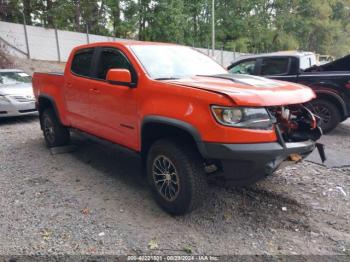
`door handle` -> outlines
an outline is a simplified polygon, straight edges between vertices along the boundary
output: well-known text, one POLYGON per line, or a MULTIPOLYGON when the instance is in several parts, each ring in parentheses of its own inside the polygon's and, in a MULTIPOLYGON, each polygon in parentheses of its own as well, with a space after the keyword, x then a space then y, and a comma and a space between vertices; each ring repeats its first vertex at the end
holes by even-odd
POLYGON ((91 88, 90 91, 96 93, 94 94, 99 94, 100 92, 100 90, 96 88, 91 88))
POLYGON ((73 87, 72 86, 72 85, 69 81, 67 84, 68 89, 69 88, 73 87))

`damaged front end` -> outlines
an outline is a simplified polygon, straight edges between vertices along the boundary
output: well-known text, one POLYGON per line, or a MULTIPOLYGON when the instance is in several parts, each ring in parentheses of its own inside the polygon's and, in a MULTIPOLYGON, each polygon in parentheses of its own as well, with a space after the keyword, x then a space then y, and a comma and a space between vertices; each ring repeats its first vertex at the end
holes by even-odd
MULTIPOLYGON (((322 130, 319 125, 320 119, 310 111, 306 106, 298 104, 300 105, 276 106, 267 108, 275 122, 276 126, 276 131, 282 144, 293 142, 302 142, 310 140, 317 141, 322 135, 322 130)), ((324 145, 316 142, 316 147, 323 163, 326 159, 324 145)), ((294 154, 290 156, 290 160, 294 161, 298 161, 302 159, 302 157, 294 154)))
POLYGON ((323 162, 325 158, 323 145, 316 142, 322 134, 322 130, 318 127, 318 119, 304 105, 290 105, 286 106, 279 106, 267 107, 271 119, 278 139, 276 142, 244 144, 226 144, 208 143, 204 144, 209 161, 206 170, 210 178, 234 185, 249 185, 285 166, 298 162, 306 157, 317 147, 323 162))
POLYGON ((318 124, 318 120, 314 114, 308 109, 302 105, 291 105, 287 106, 281 106, 269 107, 268 109, 271 115, 275 120, 275 122, 285 142, 298 142, 310 140, 317 141, 322 135, 322 131, 318 124))

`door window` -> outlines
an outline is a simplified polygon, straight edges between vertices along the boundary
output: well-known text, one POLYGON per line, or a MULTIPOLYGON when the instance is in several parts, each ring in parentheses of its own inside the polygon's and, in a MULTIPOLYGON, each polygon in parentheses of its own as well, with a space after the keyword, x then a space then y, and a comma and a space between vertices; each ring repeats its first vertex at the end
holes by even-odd
POLYGON ((289 68, 289 58, 275 57, 277 58, 264 58, 262 63, 261 70, 261 75, 283 75, 288 74, 289 68))
POLYGON ((104 49, 101 53, 100 57, 99 64, 97 71, 97 78, 105 80, 106 79, 107 73, 110 69, 127 69, 131 72, 131 67, 129 62, 125 56, 120 51, 113 49, 104 49))
POLYGON ((76 74, 82 76, 90 76, 90 72, 93 55, 93 49, 85 49, 87 50, 83 50, 79 51, 75 54, 72 62, 71 71, 76 74))
POLYGON ((246 60, 248 61, 244 61, 236 65, 230 69, 229 70, 230 73, 237 74, 247 74, 254 75, 255 73, 255 66, 256 60, 246 60))

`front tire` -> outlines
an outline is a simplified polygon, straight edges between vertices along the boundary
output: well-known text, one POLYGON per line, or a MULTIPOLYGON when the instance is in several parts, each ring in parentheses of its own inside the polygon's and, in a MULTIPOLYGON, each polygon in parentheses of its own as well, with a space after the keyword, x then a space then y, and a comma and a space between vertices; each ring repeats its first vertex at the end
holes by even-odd
POLYGON ((200 206, 204 199, 207 191, 207 183, 205 175, 203 162, 199 154, 194 148, 165 139, 162 139, 155 142, 150 148, 147 159, 147 174, 149 183, 155 200, 160 207, 170 214, 175 215, 181 215, 190 212, 200 206))
POLYGON ((331 131, 340 123, 341 119, 341 115, 337 107, 333 103, 323 99, 316 99, 311 102, 312 106, 312 110, 317 116, 321 117, 320 127, 324 133, 327 133, 331 131))
POLYGON ((42 128, 45 140, 48 147, 52 147, 63 146, 69 144, 70 140, 70 136, 69 129, 61 124, 60 121, 53 110, 53 109, 49 108, 44 110, 44 112, 40 115, 41 125, 42 123, 42 128))

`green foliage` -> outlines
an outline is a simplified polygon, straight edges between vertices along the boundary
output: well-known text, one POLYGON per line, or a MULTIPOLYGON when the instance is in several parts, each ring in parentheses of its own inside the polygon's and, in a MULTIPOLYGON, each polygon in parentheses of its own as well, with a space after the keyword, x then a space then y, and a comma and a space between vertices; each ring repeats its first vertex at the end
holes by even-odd
POLYGON ((10 1, 6 0, 0 0, 0 19, 6 21, 8 21, 16 23, 21 23, 23 20, 23 16, 18 7, 19 6, 21 1, 19 0, 14 0, 10 1))
MULTIPOLYGON (((24 17, 27 24, 39 25, 47 27, 54 27, 65 30, 71 30, 111 36, 143 40, 172 42, 200 47, 210 47, 211 39, 211 22, 212 0, 76 0, 0 0, 0 20, 21 23, 24 17)), ((272 51, 298 49, 339 56, 345 55, 350 52, 350 0, 215 0, 215 19, 217 48, 221 48, 243 52, 267 52, 272 51)))
POLYGON ((186 29, 186 18, 184 14, 184 5, 182 1, 175 1, 159 0, 158 2, 153 4, 151 11, 152 15, 149 20, 149 24, 147 30, 147 36, 146 40, 168 42, 184 43, 184 33, 186 29))

